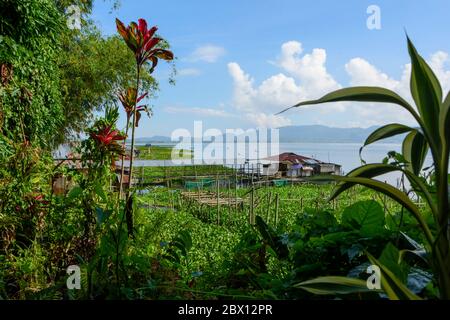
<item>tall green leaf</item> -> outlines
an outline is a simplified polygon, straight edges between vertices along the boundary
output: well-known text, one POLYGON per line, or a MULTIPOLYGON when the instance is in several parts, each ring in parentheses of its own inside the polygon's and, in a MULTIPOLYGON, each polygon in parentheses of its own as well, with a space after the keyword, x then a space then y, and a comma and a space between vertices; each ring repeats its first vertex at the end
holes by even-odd
POLYGON ((359 279, 346 277, 334 276, 323 276, 325 277, 320 277, 293 285, 293 287, 300 288, 305 290, 311 293, 321 295, 326 295, 345 294, 367 292, 377 292, 377 290, 371 289, 368 288, 366 281, 359 279))
MULTIPOLYGON (((367 164, 354 169, 347 174, 347 177, 356 177, 371 178, 379 176, 391 172, 401 170, 397 167, 392 165, 384 164, 372 163, 374 164, 367 164)), ((333 200, 335 198, 340 194, 355 185, 356 183, 352 182, 342 181, 337 184, 330 196, 329 200, 333 200)), ((337 176, 328 176, 329 179, 338 180, 342 180, 337 176)))
POLYGON ((408 132, 409 132, 414 129, 408 126, 396 123, 392 123, 381 127, 377 129, 370 134, 365 141, 363 146, 362 146, 359 151, 360 155, 361 158, 361 155, 363 148, 370 144, 393 136, 408 132))
POLYGON ((407 36, 408 48, 412 65, 410 85, 411 93, 418 109, 420 115, 423 120, 424 128, 430 133, 430 137, 438 149, 439 147, 438 143, 439 135, 438 126, 435 125, 439 122, 440 107, 442 102, 442 89, 436 76, 432 70, 425 61, 418 53, 411 40, 407 36))
POLYGON ((419 116, 412 106, 405 100, 396 93, 386 88, 365 86, 359 86, 361 87, 344 88, 330 93, 317 100, 312 100, 298 103, 278 113, 279 114, 284 112, 292 108, 301 106, 310 105, 333 102, 348 101, 371 102, 390 103, 399 105, 405 109, 420 123, 422 122, 419 116))
POLYGON ((406 136, 403 142, 402 147, 402 154, 406 161, 408 161, 408 170, 412 171, 414 174, 418 175, 421 171, 427 155, 429 148, 428 144, 424 136, 418 130, 413 130, 406 136))
POLYGON ((450 91, 449 91, 442 105, 440 112, 439 126, 441 135, 441 139, 444 143, 448 144, 448 142, 447 142, 450 138, 450 91))
MULTIPOLYGON (((386 164, 379 164, 375 163, 373 164, 368 164, 358 167, 347 174, 347 177, 356 177, 371 178, 395 171, 399 171, 405 174, 414 190, 422 196, 423 196, 432 210, 433 214, 437 215, 437 209, 436 204, 426 184, 416 175, 411 171, 405 170, 398 166, 386 164)), ((323 179, 341 181, 336 186, 329 198, 330 202, 332 200, 348 189, 357 184, 354 182, 342 181, 339 176, 328 176, 326 177, 318 177, 323 179)), ((312 178, 316 180, 316 177, 312 178)))
POLYGON ((372 132, 365 141, 364 146, 366 146, 377 141, 381 140, 400 134, 408 132, 409 132, 414 129, 410 127, 405 125, 396 123, 392 123, 381 127, 372 132))

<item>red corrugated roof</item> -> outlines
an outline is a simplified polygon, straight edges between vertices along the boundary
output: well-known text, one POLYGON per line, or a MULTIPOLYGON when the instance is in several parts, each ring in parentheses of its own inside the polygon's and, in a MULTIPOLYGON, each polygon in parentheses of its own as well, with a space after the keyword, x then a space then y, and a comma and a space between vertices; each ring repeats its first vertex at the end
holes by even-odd
POLYGON ((289 162, 294 164, 298 163, 304 164, 314 162, 322 163, 320 162, 322 161, 311 158, 295 154, 295 153, 290 152, 286 152, 278 155, 265 158, 264 160, 276 161, 283 162, 289 162))

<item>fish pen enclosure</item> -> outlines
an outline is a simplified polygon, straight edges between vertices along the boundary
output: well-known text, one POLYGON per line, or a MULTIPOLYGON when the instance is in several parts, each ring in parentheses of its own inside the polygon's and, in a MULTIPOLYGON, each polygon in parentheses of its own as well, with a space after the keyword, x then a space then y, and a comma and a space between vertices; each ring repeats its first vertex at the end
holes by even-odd
POLYGON ((340 197, 331 201, 327 201, 335 184, 314 184, 306 182, 296 183, 290 181, 286 184, 273 183, 269 180, 254 180, 253 184, 240 182, 244 179, 236 170, 233 175, 228 172, 222 176, 210 177, 206 180, 199 180, 199 184, 186 186, 182 184, 175 186, 147 186, 143 188, 139 199, 142 208, 167 210, 188 212, 204 222, 217 224, 229 228, 234 228, 256 223, 256 216, 260 216, 273 228, 283 228, 294 225, 299 214, 304 212, 331 211, 340 212, 349 205, 361 199, 374 200, 380 203, 382 210, 388 215, 399 209, 398 205, 388 198, 373 192, 363 187, 357 186, 347 191, 340 197))

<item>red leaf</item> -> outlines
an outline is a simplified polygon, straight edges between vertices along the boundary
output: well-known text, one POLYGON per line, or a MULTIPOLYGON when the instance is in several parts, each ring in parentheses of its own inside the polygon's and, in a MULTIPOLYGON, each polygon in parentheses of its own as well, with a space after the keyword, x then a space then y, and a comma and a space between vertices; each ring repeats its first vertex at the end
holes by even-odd
POLYGON ((146 42, 144 49, 146 53, 156 46, 162 39, 158 38, 152 38, 146 42))
POLYGON ((146 35, 148 31, 147 28, 147 23, 145 19, 138 19, 139 27, 139 31, 140 31, 142 35, 146 35))
POLYGON ((116 23, 117 29, 119 33, 126 42, 128 39, 128 28, 126 28, 124 24, 117 18, 116 19, 116 23))
POLYGON ((138 103, 144 98, 148 95, 148 92, 147 92, 142 95, 137 99, 137 103, 138 103))
POLYGON ((158 58, 154 56, 150 56, 149 59, 152 63, 152 65, 149 71, 149 73, 152 73, 157 65, 158 63, 158 58))
POLYGON ((148 42, 148 39, 152 38, 158 29, 158 27, 157 26, 153 26, 148 32, 146 35, 146 39, 148 42))
POLYGON ((174 56, 172 52, 168 50, 161 49, 157 49, 154 53, 155 56, 161 59, 166 60, 173 60, 174 56))

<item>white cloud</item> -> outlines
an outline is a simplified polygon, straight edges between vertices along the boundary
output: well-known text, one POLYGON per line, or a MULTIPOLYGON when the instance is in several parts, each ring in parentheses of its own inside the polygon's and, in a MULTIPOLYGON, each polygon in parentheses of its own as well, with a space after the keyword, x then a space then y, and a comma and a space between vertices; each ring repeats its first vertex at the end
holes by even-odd
MULTIPOLYGON (((282 69, 282 72, 269 77, 259 84, 235 62, 228 63, 228 71, 233 80, 233 102, 236 110, 242 112, 244 117, 253 124, 274 127, 290 123, 285 117, 277 117, 272 115, 288 106, 303 100, 316 99, 329 92, 346 86, 378 86, 385 87, 396 92, 412 102, 409 86, 411 70, 411 64, 402 65, 402 74, 399 79, 395 79, 360 57, 353 58, 344 65, 349 78, 348 84, 339 84, 327 70, 326 65, 327 54, 325 50, 316 48, 309 53, 304 53, 301 42, 293 41, 288 41, 281 46, 281 52, 274 64, 282 69)), ((343 126, 360 126, 365 127, 383 124, 393 121, 412 125, 415 121, 407 112, 400 107, 388 104, 356 103, 334 103, 309 107, 314 108, 316 122, 328 123, 343 126), (344 120, 336 120, 336 117, 332 118, 335 113, 341 113, 344 120), (323 122, 322 116, 328 116, 328 122, 323 122)), ((438 50, 427 60, 441 82, 445 95, 450 88, 449 54, 438 50)))
POLYGON ((166 112, 176 114, 174 113, 193 114, 198 116, 213 117, 219 117, 224 118, 233 117, 233 115, 223 110, 221 110, 210 108, 187 107, 186 108, 182 107, 167 107, 163 109, 166 112))
POLYGON ((201 74, 201 71, 199 69, 193 68, 182 68, 184 69, 180 69, 177 71, 177 75, 182 76, 197 76, 201 74))
MULTIPOLYGON (((402 66, 402 74, 399 80, 393 79, 362 58, 354 58, 348 62, 345 66, 347 72, 350 77, 350 85, 355 86, 365 86, 365 85, 385 87, 397 93, 408 100, 411 104, 415 105, 410 92, 411 63, 408 63, 402 66)), ((386 104, 366 104, 358 107, 353 103, 350 109, 360 118, 362 123, 381 124, 388 122, 397 122, 414 125, 415 121, 410 114, 400 107, 386 104)), ((450 70, 445 69, 450 61, 448 54, 442 51, 438 51, 430 56, 427 62, 433 70, 438 78, 443 88, 444 95, 446 95, 450 88, 450 70)))
MULTIPOLYGON (((255 86, 253 78, 244 72, 238 63, 232 62, 228 64, 228 70, 233 80, 233 102, 236 109, 245 113, 245 117, 252 123, 257 125, 264 124, 264 126, 275 127, 288 124, 287 118, 278 116, 268 116, 302 100, 315 98, 329 91, 337 89, 341 87, 327 71, 325 66, 326 60, 325 49, 314 49, 311 54, 306 54, 302 57, 302 44, 293 40, 282 45, 281 54, 275 64, 283 69, 288 75, 281 73, 272 76, 261 82, 260 86, 255 86)), ((342 104, 332 104, 325 107, 318 107, 319 112, 328 112, 339 111, 343 109, 342 104)))
POLYGON ((440 81, 443 86, 443 91, 445 95, 450 89, 450 70, 446 70, 445 68, 450 65, 450 61, 448 53, 442 51, 438 51, 432 55, 429 61, 431 67, 440 81))
POLYGON ((327 71, 325 65, 327 56, 325 50, 317 48, 313 49, 311 54, 300 55, 303 53, 302 43, 295 41, 290 41, 283 44, 281 48, 281 55, 276 63, 290 74, 298 79, 307 96, 317 96, 333 90, 339 89, 341 87, 327 71))
POLYGON ((209 63, 213 63, 217 61, 220 57, 222 57, 225 53, 226 52, 224 48, 219 46, 208 44, 210 45, 205 45, 198 48, 194 50, 187 59, 188 61, 195 62, 201 61, 209 63))
POLYGON ((302 88, 296 84, 294 79, 281 73, 270 77, 262 82, 258 87, 254 88, 254 81, 249 75, 245 73, 237 63, 233 62, 228 64, 228 70, 233 79, 234 84, 233 101, 236 108, 240 111, 249 112, 264 111, 275 111, 281 107, 295 103, 302 97, 302 88))
POLYGON ((382 86, 394 90, 399 86, 400 82, 393 79, 389 78, 389 76, 375 68, 375 67, 365 60, 361 58, 353 58, 345 65, 345 69, 350 77, 350 85, 353 86, 367 85, 368 86, 382 86))

